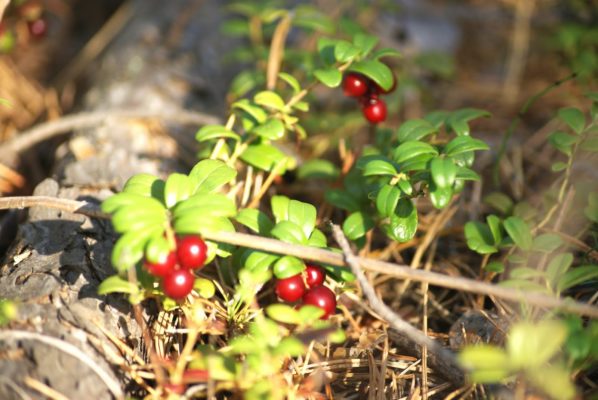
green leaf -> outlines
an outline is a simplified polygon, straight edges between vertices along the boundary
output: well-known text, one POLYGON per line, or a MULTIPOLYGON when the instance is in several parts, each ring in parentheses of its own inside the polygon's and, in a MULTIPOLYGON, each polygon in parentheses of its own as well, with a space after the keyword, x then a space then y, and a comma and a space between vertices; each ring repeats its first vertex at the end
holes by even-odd
POLYGON ((130 207, 142 209, 145 209, 151 212, 166 211, 161 201, 151 197, 147 197, 143 195, 124 192, 121 192, 110 197, 103 201, 101 207, 102 211, 106 213, 114 213, 121 208, 130 207))
POLYGON ((167 217, 166 210, 160 205, 160 207, 147 207, 140 205, 135 207, 134 205, 120 208, 113 214, 112 223, 115 231, 121 233, 145 229, 149 227, 164 227, 167 221, 167 217))
POLYGON ((450 114, 449 112, 445 111, 433 111, 425 116, 424 119, 429 122, 438 130, 443 125, 450 114))
POLYGON ((470 169, 466 167, 462 167, 460 166, 458 167, 457 168, 456 181, 462 180, 479 181, 481 180, 481 178, 477 173, 470 169))
POLYGON ((323 248, 327 247, 327 239, 325 235, 318 229, 314 229, 308 240, 308 245, 310 246, 323 248))
POLYGON ((485 266, 484 269, 489 272, 500 273, 504 272, 505 268, 504 264, 502 262, 498 261, 492 261, 485 266))
POLYGON ((191 211, 186 213, 179 218, 176 218, 174 222, 174 229, 179 234, 201 234, 209 232, 235 232, 234 226, 227 218, 221 217, 206 217, 206 215, 202 213, 196 213, 191 211))
MULTIPOLYGON (((294 109, 305 112, 309 111, 309 103, 308 103, 304 101, 299 101, 295 103, 292 106, 294 109)), ((304 138, 307 136, 303 134, 298 135, 302 138, 304 138)), ((300 125, 296 124, 294 125, 295 129, 296 129, 298 125, 300 128, 300 125)))
POLYGON ((303 324, 311 324, 319 320, 324 314, 324 310, 319 307, 307 304, 300 307, 298 311, 299 315, 300 322, 303 324))
POLYGON ((344 232, 348 239, 353 240, 359 239, 359 238, 364 236, 369 230, 373 228, 374 223, 370 217, 362 212, 358 211, 351 214, 348 217, 344 222, 342 228, 344 232))
POLYGON ((283 122, 278 119, 274 118, 270 118, 265 122, 263 124, 259 125, 250 132, 265 139, 272 140, 277 140, 283 137, 285 132, 285 128, 283 122))
POLYGON ((148 197, 152 197, 160 201, 164 198, 164 188, 165 182, 157 177, 149 174, 137 174, 127 180, 123 188, 123 192, 148 197))
POLYGON ((360 51, 359 47, 358 47, 347 41, 341 40, 335 45, 334 50, 334 56, 337 62, 341 63, 345 63, 354 59, 358 55, 360 51))
POLYGON ((394 161, 398 163, 402 163, 408 160, 410 160, 422 155, 438 155, 438 150, 430 144, 424 142, 416 141, 408 141, 398 146, 395 150, 393 156, 394 161))
POLYGON ((556 172, 560 172, 566 169, 568 165, 567 163, 563 162, 556 162, 551 165, 551 171, 556 172))
POLYGON ((417 210, 410 199, 402 198, 398 202, 397 206, 390 218, 390 221, 388 225, 384 225, 383 228, 388 236, 402 243, 411 240, 415 235, 418 225, 418 217, 417 210))
POLYGON ((335 68, 331 67, 326 69, 315 69, 314 74, 315 78, 325 85, 331 88, 338 87, 342 81, 342 73, 335 68))
POLYGON ((501 219, 496 216, 491 214, 487 216, 486 221, 492 235, 494 245, 497 246, 502 242, 503 238, 501 226, 501 219))
POLYGON ((239 211, 239 212, 235 220, 253 231, 261 235, 265 236, 269 235, 270 232, 274 225, 274 223, 270 220, 266 214, 257 209, 246 208, 239 211))
POLYGON ((456 177, 457 171, 457 167, 454 163, 452 159, 448 158, 443 158, 437 157, 432 160, 430 166, 431 177, 438 188, 443 188, 452 187, 456 177))
POLYGON ((367 156, 365 162, 361 165, 357 164, 359 168, 363 169, 363 176, 367 176, 388 175, 393 176, 397 174, 397 171, 393 164, 383 156, 367 156))
POLYGON ((272 319, 278 322, 287 324, 291 324, 295 325, 301 323, 301 319, 299 311, 288 305, 284 304, 272 304, 266 308, 266 314, 272 319))
POLYGON ((272 91, 263 91, 258 93, 254 97, 254 102, 259 105, 273 109, 279 111, 284 109, 285 103, 283 99, 276 93, 272 91))
MULTIPOLYGON (((404 173, 415 171, 426 171, 428 166, 429 161, 435 156, 432 154, 421 154, 405 161, 399 164, 398 170, 404 173)), ((413 182, 417 182, 418 179, 412 179, 413 182)), ((409 143, 417 143, 415 142, 406 142, 409 143)), ((419 180, 425 179, 423 178, 419 180)))
POLYGON ((389 217, 394 214, 395 209, 398 203, 399 199, 401 195, 401 191, 395 186, 389 185, 384 185, 380 190, 377 195, 376 200, 376 207, 380 215, 384 217, 389 217))
POLYGON ((330 189, 326 191, 324 196, 326 201, 336 207, 346 210, 350 212, 356 211, 360 209, 360 205, 358 201, 353 197, 347 191, 339 189, 330 189))
POLYGON ((267 253, 251 249, 247 249, 243 252, 241 264, 243 268, 249 271, 267 271, 274 262, 279 259, 278 255, 267 253))
POLYGON ((289 219, 288 214, 290 198, 283 196, 278 195, 271 198, 271 205, 272 213, 274 216, 276 223, 287 220, 289 219))
POLYGON ((177 204, 174 209, 174 214, 175 218, 181 217, 184 214, 189 212, 205 214, 208 217, 234 217, 237 213, 237 209, 233 200, 223 194, 213 193, 199 193, 177 204))
POLYGON ((477 383, 491 383, 500 382, 507 378, 512 373, 509 367, 509 358, 505 351, 495 346, 484 344, 473 346, 467 346, 461 352, 458 357, 459 362, 465 369, 470 370, 470 378, 477 383))
POLYGON ((333 180, 337 178, 340 174, 338 167, 330 161, 321 159, 312 159, 302 164, 297 170, 297 177, 300 179, 322 179, 333 180))
POLYGON ((444 151, 448 156, 453 156, 467 152, 471 151, 484 150, 488 150, 489 146, 484 142, 480 140, 473 138, 469 136, 458 136, 452 140, 445 146, 444 151))
POLYGON ((560 292, 573 287, 582 283, 598 278, 598 265, 585 265, 577 267, 568 271, 558 283, 557 287, 560 292))
POLYGON ((592 152, 598 152, 598 137, 587 137, 579 144, 579 148, 585 151, 592 152))
POLYGON ((202 298, 208 299, 214 296, 216 291, 216 288, 214 284, 211 280, 203 278, 195 278, 194 283, 194 288, 202 298))
POLYGON ((451 113, 448 117, 446 121, 447 126, 453 130, 456 134, 460 136, 469 135, 470 131, 468 122, 475 119, 482 117, 488 117, 491 115, 488 111, 478 109, 470 108, 465 108, 451 113))
POLYGON ((333 34, 335 31, 335 25, 329 16, 328 16, 316 9, 305 7, 297 7, 294 12, 295 14, 293 18, 293 25, 296 26, 312 30, 326 34, 333 34))
POLYGON ((288 243, 295 244, 306 244, 307 239, 301 227, 295 223, 290 221, 279 221, 272 229, 270 233, 273 237, 288 243))
POLYGON ((572 108, 563 108, 559 109, 558 113, 558 117, 572 129, 575 133, 580 134, 584 130, 585 124, 585 117, 582 111, 576 108, 570 107, 572 108))
POLYGON ((597 192, 593 192, 589 194, 588 199, 588 204, 584 209, 584 213, 587 218, 592 221, 598 223, 598 194, 597 192))
POLYGON ((406 194, 406 195, 411 196, 413 192, 413 188, 409 180, 405 179, 400 179, 397 184, 401 191, 406 194))
POLYGON ((269 144, 258 144, 254 145, 249 145, 240 157, 243 161, 255 167, 269 172, 273 170, 277 165, 286 163, 283 168, 279 169, 279 174, 282 174, 288 166, 292 164, 292 159, 289 157, 276 147, 269 144))
POLYGON ((159 226, 150 226, 143 229, 128 232, 121 236, 116 242, 112 251, 111 258, 112 264, 118 272, 123 272, 132 267, 143 258, 145 245, 150 238, 163 232, 163 227, 159 226))
POLYGON ((400 126, 397 132, 398 141, 401 143, 409 141, 417 141, 422 139, 425 137, 434 133, 437 133, 438 129, 428 121, 420 119, 413 119, 405 122, 400 126))
POLYGON ((579 141, 579 137, 574 136, 561 131, 557 131, 552 133, 549 137, 549 141, 556 149, 569 156, 571 155, 572 145, 579 141))
POLYGON ((198 142, 202 142, 207 141, 212 139, 223 138, 230 138, 236 140, 240 140, 240 136, 231 130, 221 125, 206 125, 200 129, 197 133, 195 138, 198 142))
POLYGON ((519 247, 523 250, 530 250, 532 246, 532 236, 531 231, 529 227, 524 220, 518 217, 513 216, 506 219, 503 224, 505 229, 511 238, 515 243, 519 247))
POLYGON ((452 186, 444 187, 438 187, 435 183, 431 183, 429 189, 430 199, 434 207, 438 209, 441 209, 447 206, 450 202, 452 198, 453 194, 453 190, 452 186))
POLYGON ((243 71, 235 76, 233 80, 230 85, 229 92, 235 98, 239 98, 245 96, 249 92, 263 83, 263 76, 260 72, 259 74, 254 71, 243 71))
POLYGON ((304 262, 300 259, 292 256, 285 256, 280 258, 274 263, 273 270, 274 276, 278 279, 283 279, 300 274, 306 269, 304 262))
POLYGON ((114 275, 109 277, 102 281, 98 287, 97 291, 99 295, 104 295, 112 293, 123 293, 127 294, 134 295, 139 293, 139 287, 135 284, 124 279, 117 275, 114 275))
POLYGON ((372 53, 371 58, 375 60, 379 60, 380 58, 389 57, 401 57, 401 53, 398 51, 394 49, 390 48, 383 48, 372 53))
POLYGON ((295 223, 302 228, 305 237, 309 237, 311 234, 315 226, 317 214, 317 210, 313 205, 295 200, 291 199, 288 205, 288 220, 295 223))
POLYGON ((283 338, 279 343, 273 350, 273 354, 285 357, 297 357, 305 353, 305 345, 297 338, 292 336, 288 336, 283 338))
POLYGON ((194 189, 193 180, 187 175, 177 173, 173 173, 168 178, 165 185, 164 196, 164 201, 167 207, 171 208, 179 202, 188 198, 193 193, 194 189))
POLYGON ((499 250, 494 244, 494 238, 490 229, 486 224, 476 221, 470 221, 465 224, 464 231, 468 247, 472 250, 480 254, 490 254, 495 253, 499 250))
POLYGON ((546 233, 548 234, 542 234, 538 236, 533 239, 532 250, 545 253, 550 253, 554 251, 563 244, 563 242, 560 236, 556 234, 546 233))
POLYGON ((556 289, 558 286, 558 284, 562 277, 569 269, 572 264, 573 260, 573 255, 570 253, 557 254, 559 255, 554 256, 548 265, 546 269, 546 277, 551 287, 556 289))
POLYGON ((559 400, 570 400, 575 399, 576 389, 571 380, 571 372, 563 366, 557 365, 549 365, 536 369, 526 371, 526 375, 533 385, 552 397, 559 400))
POLYGON ((371 52, 378 42, 379 41, 378 37, 362 33, 358 33, 354 35, 353 41, 354 45, 358 48, 362 56, 364 56, 371 52))
POLYGON ((371 79, 373 81, 385 91, 390 90, 394 82, 394 77, 391 70, 386 64, 376 60, 364 60, 352 64, 349 70, 360 73, 371 79))
POLYGON ((219 160, 215 160, 207 159, 208 160, 203 160, 196 164, 189 174, 195 185, 194 194, 203 193, 210 193, 214 192, 227 183, 234 179, 237 173, 235 169, 228 166, 223 162, 219 160))
POLYGON ((324 37, 320 37, 317 42, 317 49, 320 56, 326 65, 331 65, 335 63, 334 51, 337 41, 338 40, 330 38, 324 37))
POLYGON ((521 322, 514 325, 511 329, 507 339, 506 348, 510 361, 514 368, 528 369, 543 367, 545 363, 555 356, 564 343, 567 336, 567 329, 561 321, 545 320, 534 324, 527 322, 521 322))
POLYGON ((513 208, 513 202, 508 196, 501 192, 493 192, 484 197, 483 202, 498 211, 504 215, 508 215, 512 212, 513 208))
POLYGON ((145 251, 146 259, 154 263, 164 259, 172 250, 169 241, 165 238, 163 234, 157 234, 152 237, 148 242, 145 251))
POLYGON ((280 72, 278 75, 279 78, 287 83, 293 90, 294 94, 295 94, 301 91, 301 88, 299 83, 297 79, 293 76, 289 74, 284 72, 280 72))
POLYGON ((251 117, 256 124, 260 124, 266 121, 268 115, 264 109, 258 105, 251 102, 247 99, 242 99, 233 103, 231 106, 234 109, 238 109, 243 111, 250 117, 251 117))

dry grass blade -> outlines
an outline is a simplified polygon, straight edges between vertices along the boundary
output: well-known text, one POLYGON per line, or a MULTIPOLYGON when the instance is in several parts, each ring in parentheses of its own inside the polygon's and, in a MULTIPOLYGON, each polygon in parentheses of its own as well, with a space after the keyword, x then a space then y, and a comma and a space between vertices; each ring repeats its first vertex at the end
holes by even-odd
POLYGON ((283 58, 285 41, 291 26, 291 17, 287 14, 280 21, 274 33, 271 44, 267 67, 267 88, 270 90, 274 89, 282 60, 283 58))

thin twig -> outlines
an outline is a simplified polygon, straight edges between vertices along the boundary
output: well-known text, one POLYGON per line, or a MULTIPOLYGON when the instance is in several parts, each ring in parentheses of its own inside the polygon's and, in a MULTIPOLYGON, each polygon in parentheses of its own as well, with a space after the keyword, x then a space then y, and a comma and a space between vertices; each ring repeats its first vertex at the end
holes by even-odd
POLYGON ((219 123, 220 119, 212 115, 180 109, 173 110, 163 110, 159 111, 145 110, 106 110, 91 112, 85 112, 66 116, 56 120, 45 122, 25 131, 14 135, 13 138, 3 143, 0 147, 0 159, 6 159, 10 156, 23 151, 43 141, 58 135, 74 130, 92 127, 104 123, 107 119, 114 118, 136 119, 139 118, 153 118, 185 124, 193 124, 202 125, 219 123))
MULTIPOLYGON (((450 276, 425 270, 413 270, 409 266, 396 264, 378 260, 357 257, 362 268, 394 277, 400 279, 407 279, 419 282, 426 282, 432 285, 473 293, 485 294, 506 300, 526 303, 534 306, 557 309, 576 314, 598 318, 598 307, 568 299, 550 296, 539 293, 530 293, 515 289, 495 285, 466 278, 450 276)), ((347 266, 342 255, 328 250, 308 246, 291 244, 274 239, 236 232, 205 232, 204 237, 209 240, 279 254, 295 256, 307 260, 335 266, 347 266)), ((96 218, 109 219, 110 215, 102 212, 91 203, 80 201, 40 196, 12 197, 0 198, 0 209, 33 207, 42 206, 85 215, 96 218)))
POLYGON ((107 387, 114 396, 119 399, 124 398, 124 394, 119 383, 115 380, 88 355, 77 347, 67 342, 54 337, 49 336, 33 332, 17 330, 7 330, 0 332, 0 340, 4 341, 13 340, 29 340, 38 341, 53 347, 77 359, 91 369, 107 387))
POLYGON ((27 376, 22 380, 26 385, 35 390, 43 395, 47 398, 53 400, 70 400, 66 396, 45 384, 33 378, 27 376))

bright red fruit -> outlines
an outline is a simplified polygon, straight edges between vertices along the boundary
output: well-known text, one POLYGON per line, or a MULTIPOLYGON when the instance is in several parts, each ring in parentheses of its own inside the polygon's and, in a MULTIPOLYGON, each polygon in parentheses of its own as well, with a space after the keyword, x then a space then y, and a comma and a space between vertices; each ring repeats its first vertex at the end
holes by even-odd
POLYGON ((308 288, 311 288, 317 286, 322 285, 324 281, 326 276, 324 271, 321 267, 313 265, 307 265, 305 271, 306 277, 305 281, 308 288))
POLYGON ((42 18, 32 21, 28 22, 28 26, 29 32, 31 36, 37 39, 43 38, 46 35, 48 26, 46 20, 42 18))
POLYGON ((364 116, 370 123, 375 124, 382 122, 386 119, 387 113, 387 109, 386 104, 383 100, 373 97, 366 100, 363 105, 362 111, 364 116))
POLYGON ((294 302, 302 298, 304 294, 306 289, 301 274, 297 274, 299 275, 292 276, 288 278, 277 280, 275 288, 275 291, 278 297, 284 301, 289 302, 294 302))
POLYGON ((172 251, 167 255, 163 257, 155 263, 153 263, 148 260, 146 260, 144 264, 147 269, 149 273, 155 276, 163 277, 167 275, 173 271, 177 262, 176 252, 172 251))
POLYGON ((349 73, 345 75, 343 82, 343 91, 346 96, 351 97, 359 97, 365 95, 369 87, 367 78, 359 74, 355 73, 349 73))
POLYGON ((169 297, 176 300, 182 300, 193 290, 195 276, 187 269, 180 269, 174 271, 163 278, 162 285, 164 293, 169 297))
POLYGON ((207 244, 198 236, 193 235, 184 237, 177 239, 177 255, 180 266, 185 269, 197 269, 203 267, 204 264, 207 257, 207 244))
POLYGON ((320 308, 325 312, 321 319, 328 319, 330 315, 334 314, 336 309, 336 298, 335 293, 325 286, 321 285, 312 288, 306 292, 303 298, 303 304, 316 306, 320 308))

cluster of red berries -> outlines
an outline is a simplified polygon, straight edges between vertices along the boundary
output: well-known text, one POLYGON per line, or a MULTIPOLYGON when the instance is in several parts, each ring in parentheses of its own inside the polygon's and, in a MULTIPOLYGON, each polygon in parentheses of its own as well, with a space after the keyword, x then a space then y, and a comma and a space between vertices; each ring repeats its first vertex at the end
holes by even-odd
POLYGON ((333 291, 323 285, 326 275, 323 269, 317 266, 311 265, 307 265, 304 272, 284 279, 277 280, 275 287, 275 292, 280 299, 287 302, 295 302, 301 300, 301 305, 312 305, 320 308, 325 312, 321 319, 326 319, 335 312, 336 306, 336 297, 333 291))
POLYGON ((376 83, 367 77, 359 73, 349 72, 344 76, 343 83, 343 91, 346 96, 357 98, 361 105, 364 117, 372 124, 377 124, 384 121, 387 115, 387 110, 386 103, 378 96, 388 94, 395 90, 397 82, 393 75, 393 86, 388 90, 384 90, 376 83))
POLYGON ((144 264, 150 274, 162 279, 162 288, 165 294, 171 298, 178 300, 184 299, 192 290, 194 286, 195 277, 191 270, 199 269, 204 266, 207 255, 207 244, 198 236, 193 235, 176 238, 177 247, 161 259, 154 263, 146 260, 144 264))

